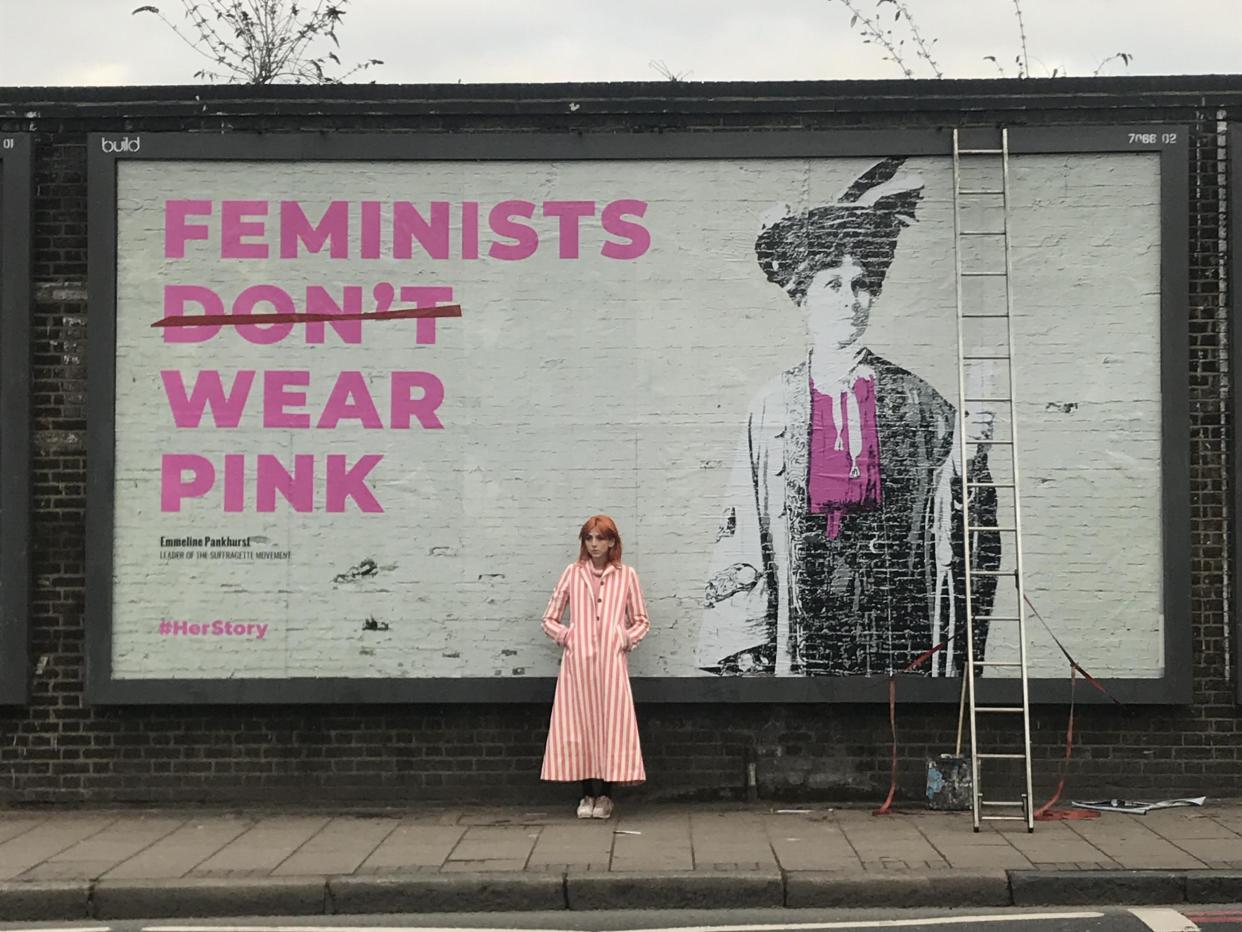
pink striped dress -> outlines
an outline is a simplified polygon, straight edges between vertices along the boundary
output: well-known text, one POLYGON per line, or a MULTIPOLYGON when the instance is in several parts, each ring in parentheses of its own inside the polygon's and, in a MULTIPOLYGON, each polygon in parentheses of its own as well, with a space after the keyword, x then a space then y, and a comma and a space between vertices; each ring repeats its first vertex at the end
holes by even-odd
POLYGON ((611 563, 593 584, 590 562, 574 562, 560 577, 541 624, 545 633, 564 649, 540 778, 550 781, 573 781, 596 779, 620 783, 636 783, 646 780, 627 669, 627 655, 649 631, 650 626, 637 574, 632 567, 611 563), (560 623, 567 603, 570 610, 571 625, 560 623))

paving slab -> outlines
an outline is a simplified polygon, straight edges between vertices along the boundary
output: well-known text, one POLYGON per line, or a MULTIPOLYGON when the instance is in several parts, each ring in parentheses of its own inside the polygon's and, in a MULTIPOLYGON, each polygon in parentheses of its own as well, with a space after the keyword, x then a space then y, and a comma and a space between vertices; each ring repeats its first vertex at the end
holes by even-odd
POLYGON ((526 867, 526 860, 522 858, 511 859, 497 858, 466 860, 451 860, 444 863, 439 870, 443 873, 494 872, 523 872, 526 867))
POLYGON ((143 818, 135 820, 122 820, 113 830, 97 833, 68 847, 24 872, 19 879, 26 880, 59 880, 96 879, 118 865, 172 833, 185 824, 181 818, 143 818))
POLYGON ((132 879, 175 879, 183 876, 251 827, 252 821, 239 817, 223 816, 200 819, 192 818, 175 830, 102 874, 103 879, 125 880, 132 879))
POLYGON ((574 816, 578 801, 576 796, 572 802, 545 809, 524 809, 516 807, 464 807, 457 810, 450 823, 471 826, 540 825, 563 820, 574 816))
POLYGON ((13 879, 53 856, 109 827, 118 821, 117 816, 84 814, 79 819, 48 820, 38 827, 37 831, 24 833, 0 844, 0 880, 13 879))
POLYGON ((525 864, 540 834, 537 827, 522 825, 505 826, 470 826, 450 853, 446 861, 518 860, 525 864))
POLYGON ((46 823, 46 818, 12 816, 12 814, 2 814, 0 818, 0 843, 4 842, 33 830, 46 823))
POLYGON ((1080 836, 1109 859, 1128 869, 1186 869, 1203 868, 1204 864, 1164 838, 1147 826, 1136 822, 1131 819, 1114 824, 1081 823, 1074 828, 1080 836))
POLYGON ((1205 862, 1217 862, 1242 861, 1242 837, 1235 837, 1231 839, 1217 838, 1178 838, 1171 841, 1179 848, 1191 856, 1205 862))
POLYGON ((235 878, 251 876, 266 876, 324 827, 330 819, 325 816, 277 816, 259 819, 247 830, 196 867, 191 872, 192 877, 212 877, 235 878))
POLYGON ((716 865, 731 864, 756 864, 755 869, 771 868, 776 869, 779 865, 761 819, 749 813, 692 813, 690 817, 690 833, 696 869, 718 869, 716 865))
POLYGON ((763 819, 769 843, 781 867, 785 870, 836 870, 861 869, 861 862, 857 853, 836 821, 798 819, 785 815, 774 815, 763 819))
POLYGON ((662 813, 658 816, 638 814, 610 820, 615 826, 610 870, 615 871, 638 872, 672 871, 690 871, 694 869, 694 858, 689 827, 689 812, 681 811, 674 816, 662 813))
POLYGON ((1169 840, 1194 839, 1231 839, 1242 842, 1242 835, 1209 815, 1198 814, 1187 817, 1174 817, 1170 813, 1154 812, 1147 815, 1147 827, 1169 840))
POLYGON ((1005 839, 992 837, 975 840, 964 836, 929 833, 925 836, 926 842, 934 849, 940 852, 968 850, 980 852, 1014 852, 1018 850, 1005 839))
POLYGON ((915 864, 942 860, 939 853, 930 843, 920 830, 917 821, 890 816, 875 817, 869 813, 850 812, 838 814, 838 824, 858 856, 864 863, 886 859, 899 860, 915 864))
POLYGON ((572 864, 582 869, 606 869, 610 866, 615 827, 611 820, 575 820, 573 824, 553 824, 543 828, 527 862, 529 870, 555 864, 567 865, 572 864))
POLYGON ((353 872, 360 874, 372 874, 385 872, 402 873, 412 868, 425 867, 440 868, 460 841, 466 830, 465 826, 403 818, 393 830, 353 872))
POLYGON ((1208 866, 1205 862, 1189 855, 1172 846, 1156 846, 1151 851, 1132 850, 1116 855, 1114 859, 1122 868, 1136 870, 1180 870, 1203 869, 1208 866))
POLYGON ((1088 862, 1097 863, 1107 862, 1112 863, 1112 859, 1101 850, 1090 843, 1076 836, 1064 835, 1057 837, 1040 837, 1038 828, 1035 834, 1010 838, 1011 845, 1033 863, 1048 864, 1058 863, 1071 864, 1088 862))
POLYGON ((299 876, 353 873, 399 825, 399 820, 390 818, 345 818, 334 818, 276 867, 273 873, 279 876, 299 876))
POLYGON ((953 845, 941 844, 936 846, 951 869, 973 869, 988 868, 1011 869, 1030 869, 1034 866, 1026 856, 1012 846, 987 845, 973 848, 963 845, 953 845))

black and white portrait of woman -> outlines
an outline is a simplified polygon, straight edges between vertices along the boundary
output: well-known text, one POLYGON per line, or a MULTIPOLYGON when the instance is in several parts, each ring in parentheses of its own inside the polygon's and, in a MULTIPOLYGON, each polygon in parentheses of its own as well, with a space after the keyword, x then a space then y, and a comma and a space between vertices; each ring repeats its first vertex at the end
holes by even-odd
MULTIPOLYGON (((942 676, 959 674, 966 649, 961 460, 956 408, 922 378, 867 348, 868 326, 873 314, 918 315, 919 307, 885 307, 881 295, 904 228, 914 223, 923 192, 923 179, 904 169, 904 159, 888 158, 866 170, 835 202, 787 214, 763 226, 754 245, 759 268, 805 315, 807 338, 805 357, 762 386, 749 405, 706 586, 697 658, 699 668, 722 675, 884 675, 903 668, 926 650, 948 639, 947 646, 914 672, 942 676)), ((991 415, 975 411, 969 419, 967 466, 972 482, 989 482, 987 454, 991 415)), ((972 525, 996 526, 997 492, 974 488, 968 506, 972 525)), ((998 533, 976 535, 974 567, 995 570, 1001 561, 998 533)), ((995 592, 995 576, 973 578, 975 617, 989 614, 995 592)), ((982 657, 987 622, 976 622, 976 653, 982 657)), ((956 346, 957 333, 947 332, 944 346, 956 346)))

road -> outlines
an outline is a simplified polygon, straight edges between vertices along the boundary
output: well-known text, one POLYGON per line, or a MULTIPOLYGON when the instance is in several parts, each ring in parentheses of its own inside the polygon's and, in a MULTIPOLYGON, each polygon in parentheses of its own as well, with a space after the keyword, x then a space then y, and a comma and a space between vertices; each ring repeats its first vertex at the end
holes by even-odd
POLYGON ((148 920, 66 923, 0 923, 0 932, 214 932, 364 932, 375 929, 385 932, 819 932, 905 932, 1077 932, 1242 932, 1242 906, 1184 906, 1180 909, 1152 907, 942 910, 662 910, 494 913, 302 917, 249 917, 203 920, 148 920))

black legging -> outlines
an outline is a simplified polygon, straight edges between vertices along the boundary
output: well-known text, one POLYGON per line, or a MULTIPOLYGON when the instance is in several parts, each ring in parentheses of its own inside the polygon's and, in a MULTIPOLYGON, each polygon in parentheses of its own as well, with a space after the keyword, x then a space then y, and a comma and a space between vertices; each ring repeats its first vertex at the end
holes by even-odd
POLYGON ((582 792, 584 797, 597 797, 604 796, 611 797, 612 783, 598 779, 582 780, 582 792))

